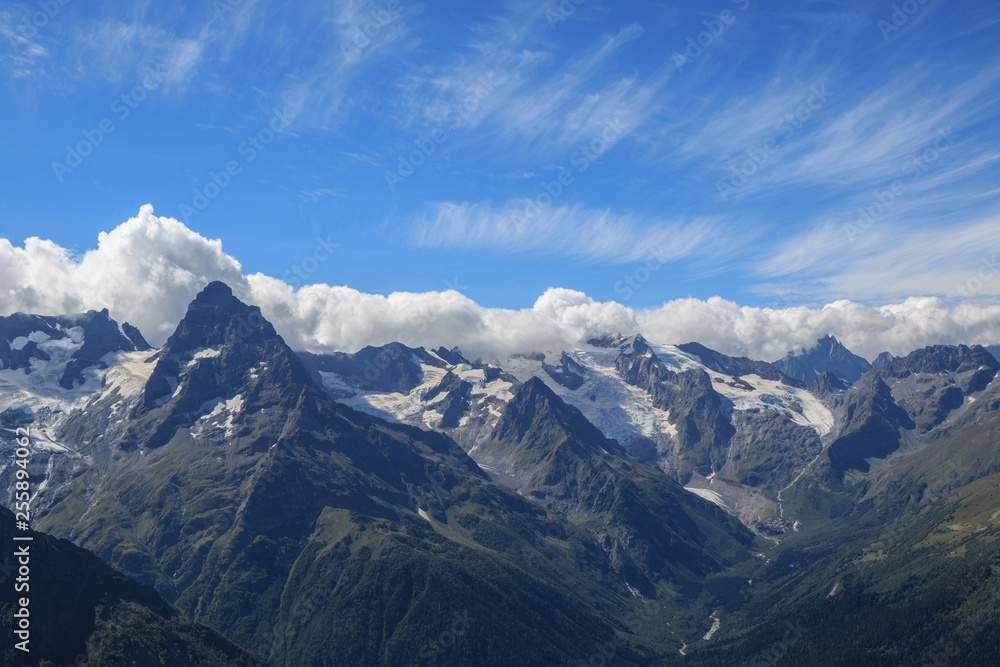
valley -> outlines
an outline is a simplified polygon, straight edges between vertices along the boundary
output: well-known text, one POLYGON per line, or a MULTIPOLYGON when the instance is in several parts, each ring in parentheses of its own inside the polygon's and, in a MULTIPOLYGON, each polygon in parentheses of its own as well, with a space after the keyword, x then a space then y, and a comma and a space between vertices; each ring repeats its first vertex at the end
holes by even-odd
MULTIPOLYGON (((0 320, 0 337, 10 349, 0 373, 0 433, 5 456, 18 426, 37 429, 30 467, 37 529, 84 548, 188 617, 272 665, 318 664, 336 654, 334 664, 389 665, 434 657, 438 664, 575 664, 611 652, 616 665, 717 664, 734 660, 814 660, 822 649, 826 664, 861 664, 889 654, 899 661, 930 660, 966 636, 966 661, 996 634, 990 615, 999 580, 993 535, 999 528, 1000 362, 982 346, 925 348, 863 372, 834 339, 807 353, 809 373, 793 358, 778 365, 720 354, 697 344, 654 345, 637 335, 588 342, 571 350, 531 351, 498 360, 469 360, 458 350, 410 348, 397 343, 334 356, 293 352, 254 306, 242 303, 220 282, 199 293, 166 345, 156 350, 100 313, 58 319, 17 316, 0 320), (901 645, 880 618, 901 605, 921 611, 906 615, 906 633, 919 638, 901 645), (443 652, 431 639, 457 617, 467 619, 443 652)), ((12 467, 0 466, 3 489, 14 489, 12 467)))

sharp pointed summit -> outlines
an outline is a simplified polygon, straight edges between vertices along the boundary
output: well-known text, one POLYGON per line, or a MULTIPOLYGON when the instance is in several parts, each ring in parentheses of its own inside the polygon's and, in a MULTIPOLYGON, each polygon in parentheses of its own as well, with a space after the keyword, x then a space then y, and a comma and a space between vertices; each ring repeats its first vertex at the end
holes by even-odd
POLYGON ((155 447, 165 443, 179 426, 186 425, 207 411, 220 410, 223 404, 252 402, 256 412, 279 405, 290 406, 307 386, 319 392, 298 356, 286 344, 256 306, 249 306, 235 297, 228 286, 220 282, 212 282, 192 301, 185 316, 158 354, 157 363, 145 386, 141 414, 157 412, 148 445, 155 447), (157 410, 168 405, 165 411, 157 410))
POLYGON ((873 366, 865 359, 852 353, 832 335, 826 335, 818 340, 814 346, 799 353, 791 353, 784 358, 771 364, 783 373, 808 385, 815 381, 817 377, 825 371, 829 371, 837 377, 853 384, 873 366))
POLYGON ((546 448, 568 443, 578 456, 599 452, 611 452, 625 457, 625 453, 617 442, 608 438, 597 428, 586 419, 580 410, 567 404, 560 398, 540 378, 532 377, 518 388, 497 422, 491 437, 499 442, 514 443, 533 441, 546 443, 546 448))
POLYGON ((262 316, 259 307, 246 305, 234 295, 232 289, 224 283, 216 281, 206 286, 190 304, 186 314, 168 340, 164 348, 164 354, 178 354, 204 348, 211 348, 234 343, 262 343, 280 338, 270 323, 262 316))

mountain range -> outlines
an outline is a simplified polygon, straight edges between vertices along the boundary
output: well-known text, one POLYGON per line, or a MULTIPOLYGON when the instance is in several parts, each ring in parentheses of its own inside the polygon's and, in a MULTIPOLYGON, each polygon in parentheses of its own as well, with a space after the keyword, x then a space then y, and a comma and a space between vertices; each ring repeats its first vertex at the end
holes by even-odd
POLYGON ((351 353, 315 354, 293 351, 256 307, 242 302, 221 282, 199 293, 165 345, 154 350, 134 327, 112 321, 107 311, 65 316, 13 315, 0 319, 0 486, 5 506, 14 507, 16 428, 32 428, 32 506, 39 538, 60 554, 59 571, 101 571, 91 607, 74 620, 73 648, 45 659, 64 662, 80 652, 95 664, 113 664, 109 655, 157 656, 165 664, 226 664, 225 660, 254 660, 275 665, 576 665, 606 661, 624 665, 765 663, 778 653, 790 664, 919 664, 947 655, 956 664, 992 664, 996 647, 997 552, 1000 407, 997 348, 937 345, 869 363, 830 337, 773 363, 724 355, 695 342, 660 346, 635 335, 590 340, 568 350, 530 350, 498 360, 470 360, 460 350, 411 348, 396 342, 351 353), (89 640, 119 608, 130 610, 148 643, 103 653, 104 643, 89 640))

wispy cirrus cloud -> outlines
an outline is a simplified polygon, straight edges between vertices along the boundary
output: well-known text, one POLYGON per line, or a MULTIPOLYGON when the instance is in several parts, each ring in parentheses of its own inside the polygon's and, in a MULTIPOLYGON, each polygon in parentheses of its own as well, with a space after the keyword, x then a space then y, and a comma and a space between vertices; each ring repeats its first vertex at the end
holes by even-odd
MULTIPOLYGON (((1000 296, 1000 217, 992 216, 959 224, 911 230, 897 224, 873 227, 856 240, 845 234, 842 224, 830 223, 815 227, 780 244, 773 254, 756 264, 756 272, 766 279, 781 279, 793 281, 806 293, 818 299, 829 299, 848 294, 857 300, 878 301, 916 295, 938 296, 952 299, 1000 296)), ((765 284, 757 288, 765 293, 771 290, 771 285, 765 284)))
POLYGON ((26 21, 22 14, 6 10, 0 10, 0 37, 7 41, 10 49, 5 49, 1 58, 5 69, 11 77, 21 78, 32 74, 34 66, 39 59, 45 56, 47 52, 44 46, 32 38, 30 32, 25 30, 26 21))
MULTIPOLYGON (((411 239, 417 246, 489 249, 506 253, 523 252, 546 255, 569 256, 594 261, 624 262, 645 260, 654 255, 662 261, 671 261, 702 254, 708 238, 720 239, 718 223, 712 220, 670 221, 643 218, 634 214, 616 214, 609 209, 601 210, 588 209, 580 205, 564 206, 541 206, 529 199, 519 199, 496 206, 491 204, 445 202, 434 205, 431 212, 416 219, 411 239)), ((729 251, 739 242, 735 237, 727 236, 729 251)), ((725 253, 724 248, 713 248, 714 257, 725 253)))
POLYGON ((329 130, 338 128, 347 119, 349 112, 357 112, 366 101, 373 102, 381 95, 371 81, 382 77, 376 73, 377 66, 392 62, 405 62, 411 52, 420 45, 419 20, 421 7, 399 2, 378 2, 374 0, 341 0, 330 5, 303 5, 306 21, 314 26, 307 44, 295 44, 292 51, 305 52, 281 77, 278 94, 282 105, 304 128, 329 130))
POLYGON ((77 60, 76 70, 79 77, 96 76, 101 77, 112 83, 127 83, 140 76, 144 67, 154 65, 162 72, 164 85, 185 88, 195 75, 204 55, 207 45, 204 35, 182 36, 160 27, 144 23, 140 20, 133 22, 110 19, 95 22, 77 34, 76 56, 77 60))
POLYGON ((661 102, 657 97, 669 74, 664 70, 647 75, 632 69, 622 70, 616 61, 636 40, 649 39, 640 23, 634 22, 603 34, 575 53, 567 55, 554 51, 547 35, 550 27, 541 12, 531 11, 521 15, 502 15, 473 30, 474 39, 454 59, 417 68, 402 82, 399 117, 405 125, 434 126, 452 109, 459 108, 485 76, 499 81, 496 91, 478 102, 466 125, 480 141, 498 142, 516 152, 557 156, 575 144, 593 138, 614 118, 630 131, 650 117, 661 102))
MULTIPOLYGON (((225 0, 209 3, 67 3, 40 33, 27 38, 14 30, 34 0, 0 8, 0 31, 16 49, 0 52, 10 94, 5 101, 36 134, 24 136, 12 165, 33 161, 37 179, 24 211, 51 193, 51 163, 107 114, 108 102, 133 87, 145 62, 156 61, 166 72, 166 83, 84 169, 95 180, 129 184, 129 200, 175 201, 218 171, 277 110, 292 121, 279 147, 253 163, 201 221, 254 220, 265 235, 287 211, 299 211, 300 228, 328 225, 364 251, 391 244, 402 269, 420 273, 421 248, 475 248, 483 263, 500 266, 510 252, 561 259, 569 286, 601 291, 592 264, 643 261, 649 248, 665 246, 688 267, 726 263, 727 269, 687 283, 699 294, 770 295, 779 283, 805 301, 897 299, 914 293, 948 295, 964 267, 977 265, 976 241, 986 253, 995 238, 991 225, 1000 201, 1000 67, 994 62, 997 10, 984 2, 922 3, 920 13, 886 41, 876 23, 891 13, 891 4, 803 2, 790 9, 777 4, 722 2, 713 8, 647 3, 581 3, 565 21, 550 25, 543 6, 519 0, 473 5, 354 0, 306 1, 225 0), (406 166, 415 177, 406 186, 387 192, 385 175, 413 157, 416 145, 463 106, 462 122, 406 166), (673 58, 725 7, 736 19, 680 72, 673 58), (549 207, 538 206, 542 183, 571 169, 575 181, 549 207), (123 169, 139 148, 158 159, 143 180, 123 169), (731 196, 721 197, 719 184, 747 166, 731 196), (66 111, 65 99, 79 100, 85 119, 66 111)), ((5 179, 15 199, 21 182, 12 169, 5 179)), ((460 258, 442 272, 462 271, 460 258)))

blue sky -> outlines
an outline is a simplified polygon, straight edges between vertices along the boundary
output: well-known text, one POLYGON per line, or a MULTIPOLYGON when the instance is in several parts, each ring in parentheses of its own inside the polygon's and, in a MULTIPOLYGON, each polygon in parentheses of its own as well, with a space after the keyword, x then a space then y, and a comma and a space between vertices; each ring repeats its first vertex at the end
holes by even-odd
POLYGON ((844 299, 870 304, 893 303, 917 294, 996 301, 1000 291, 1000 214, 1000 6, 995 2, 764 2, 748 0, 675 4, 648 2, 340 2, 217 0, 213 3, 41 1, 5 3, 0 11, 4 161, 0 162, 0 235, 18 246, 30 235, 52 240, 72 253, 84 253, 146 203, 206 238, 218 238, 247 274, 261 272, 292 283, 343 285, 374 294, 457 290, 485 307, 527 308, 549 287, 565 287, 641 309, 682 297, 719 296, 747 306, 817 305, 844 299))

